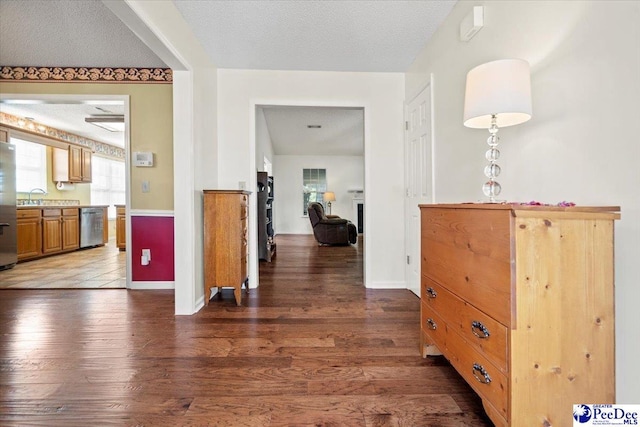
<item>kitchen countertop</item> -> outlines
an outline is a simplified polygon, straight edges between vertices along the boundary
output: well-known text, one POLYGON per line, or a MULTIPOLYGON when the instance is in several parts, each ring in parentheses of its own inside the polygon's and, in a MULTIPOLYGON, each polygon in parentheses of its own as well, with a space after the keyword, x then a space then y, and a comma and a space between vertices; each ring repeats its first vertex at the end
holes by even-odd
POLYGON ((110 205, 19 205, 15 207, 19 210, 24 209, 67 209, 72 208, 70 209, 89 208, 108 208, 110 205))

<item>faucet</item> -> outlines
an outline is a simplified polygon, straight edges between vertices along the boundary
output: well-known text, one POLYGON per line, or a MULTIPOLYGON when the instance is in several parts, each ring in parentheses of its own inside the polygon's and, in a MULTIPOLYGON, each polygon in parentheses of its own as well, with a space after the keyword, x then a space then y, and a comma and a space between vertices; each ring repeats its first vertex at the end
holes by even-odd
POLYGON ((34 204, 41 205, 42 203, 42 198, 36 203, 32 203, 31 198, 32 193, 36 192, 40 192, 44 196, 48 194, 46 191, 40 188, 35 188, 31 190, 30 190, 28 198, 28 205, 34 204))

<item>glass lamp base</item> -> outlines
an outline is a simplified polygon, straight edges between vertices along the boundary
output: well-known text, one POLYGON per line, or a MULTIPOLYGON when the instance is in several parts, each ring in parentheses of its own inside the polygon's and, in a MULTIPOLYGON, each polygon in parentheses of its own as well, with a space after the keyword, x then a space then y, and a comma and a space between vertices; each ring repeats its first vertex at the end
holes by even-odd
POLYGON ((489 180, 483 185, 482 189, 485 196, 489 197, 491 203, 497 203, 496 197, 500 194, 501 190, 501 186, 498 182, 493 180, 489 180))

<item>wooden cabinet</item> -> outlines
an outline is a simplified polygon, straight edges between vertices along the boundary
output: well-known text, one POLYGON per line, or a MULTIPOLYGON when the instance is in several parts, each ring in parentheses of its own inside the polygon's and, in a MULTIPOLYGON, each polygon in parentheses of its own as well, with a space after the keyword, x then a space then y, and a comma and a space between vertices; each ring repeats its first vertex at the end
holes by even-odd
POLYGON ((104 207, 103 210, 103 244, 107 244, 109 240, 109 224, 108 207, 104 207))
POLYGON ((276 244, 274 240, 275 235, 274 226, 273 208, 274 194, 274 182, 273 177, 269 176, 267 172, 257 172, 257 184, 258 188, 257 201, 257 216, 258 222, 257 226, 258 238, 258 255, 260 260, 264 260, 270 262, 276 251, 276 244))
POLYGON ((17 251, 18 261, 21 261, 36 258, 42 255, 42 240, 41 213, 41 209, 26 209, 17 211, 17 251))
POLYGON ((126 210, 125 206, 121 205, 116 205, 116 246, 122 251, 126 250, 126 210))
POLYGON ((90 149, 74 145, 70 145, 68 149, 53 148, 53 181, 58 182, 85 183, 90 183, 92 180, 92 168, 91 164, 92 158, 92 152, 90 149))
POLYGON ((46 208, 42 210, 42 254, 50 254, 78 249, 80 242, 80 235, 79 212, 78 208, 46 208))
POLYGON ((62 226, 61 209, 42 209, 42 228, 43 232, 42 243, 42 250, 43 254, 49 254, 62 251, 62 226))
POLYGON ((205 304, 208 305, 212 287, 233 287, 236 304, 241 305, 241 289, 243 284, 248 288, 248 206, 249 192, 230 190, 204 190, 204 282, 205 304))
POLYGON ((64 251, 77 249, 80 245, 80 232, 79 209, 75 208, 64 208, 62 211, 62 215, 61 219, 62 223, 62 250, 64 251))
POLYGON ((570 208, 489 204, 465 204, 461 205, 421 205, 422 253, 421 305, 421 349, 423 356, 440 351, 479 395, 490 418, 498 426, 526 426, 571 425, 572 405, 579 402, 615 403, 613 239, 614 220, 619 218, 618 207, 570 208))

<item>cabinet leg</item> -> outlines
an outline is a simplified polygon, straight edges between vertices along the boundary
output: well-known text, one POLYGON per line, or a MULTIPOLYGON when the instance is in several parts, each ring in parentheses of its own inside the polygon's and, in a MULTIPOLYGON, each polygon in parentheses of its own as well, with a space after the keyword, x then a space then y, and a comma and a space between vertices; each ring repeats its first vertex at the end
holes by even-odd
POLYGON ((241 286, 239 286, 234 288, 234 295, 236 302, 237 306, 241 306, 241 286))
POLYGON ((442 354, 433 342, 431 342, 424 332, 421 331, 420 336, 420 349, 421 355, 424 359, 428 356, 438 356, 442 355, 442 354))

